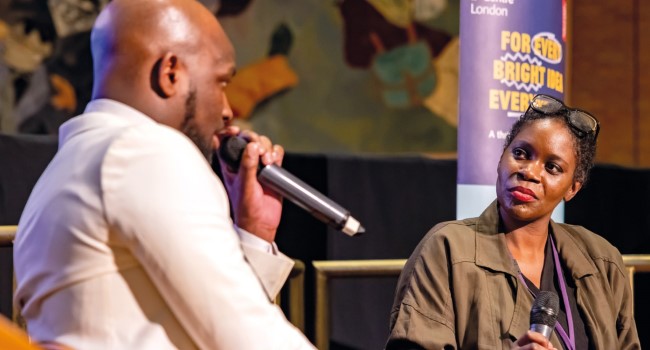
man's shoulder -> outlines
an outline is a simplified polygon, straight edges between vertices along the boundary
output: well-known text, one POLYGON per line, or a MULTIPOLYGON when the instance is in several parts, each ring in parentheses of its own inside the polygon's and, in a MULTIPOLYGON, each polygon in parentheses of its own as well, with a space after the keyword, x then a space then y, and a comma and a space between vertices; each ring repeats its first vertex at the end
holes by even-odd
POLYGON ((105 140, 110 145, 118 141, 126 141, 131 142, 130 146, 142 145, 140 146, 153 145, 160 147, 168 147, 182 145, 192 145, 191 141, 181 132, 168 126, 156 122, 151 118, 129 106, 112 100, 100 99, 90 103, 84 113, 71 119, 62 125, 60 129, 60 140, 64 143, 79 136, 86 141, 91 140, 105 140))
POLYGON ((119 138, 128 138, 136 141, 140 140, 144 142, 157 144, 178 143, 188 143, 189 139, 179 131, 175 129, 165 125, 157 123, 136 123, 126 127, 121 130, 119 138))
POLYGON ((134 156, 151 156, 155 154, 163 154, 170 158, 180 155, 187 156, 187 154, 200 154, 197 148, 184 134, 177 130, 162 124, 154 123, 140 123, 131 125, 122 129, 114 135, 109 149, 109 153, 113 153, 127 151, 134 156))

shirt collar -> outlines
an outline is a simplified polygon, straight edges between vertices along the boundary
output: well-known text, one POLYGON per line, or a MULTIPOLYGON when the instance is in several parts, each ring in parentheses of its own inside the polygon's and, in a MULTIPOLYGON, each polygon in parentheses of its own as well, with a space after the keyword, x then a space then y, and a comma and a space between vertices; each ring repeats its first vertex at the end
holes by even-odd
MULTIPOLYGON (((518 271, 508 250, 505 238, 505 233, 500 231, 499 222, 498 204, 495 199, 476 220, 476 264, 486 268, 507 273, 516 276, 518 271)), ((580 278, 598 272, 586 251, 578 243, 576 236, 579 232, 570 228, 571 226, 557 223, 550 220, 550 232, 553 236, 561 258, 565 263, 573 278, 580 278)))
POLYGON ((123 103, 114 100, 106 99, 99 99, 89 102, 83 114, 75 117, 62 124, 59 130, 59 148, 71 138, 76 135, 97 127, 117 127, 143 123, 156 123, 155 121, 143 113, 123 103))
POLYGON ((475 228, 476 234, 475 248, 476 254, 476 264, 489 269, 506 273, 516 276, 518 271, 508 250, 505 239, 505 233, 499 231, 499 217, 496 199, 484 211, 477 219, 475 228))

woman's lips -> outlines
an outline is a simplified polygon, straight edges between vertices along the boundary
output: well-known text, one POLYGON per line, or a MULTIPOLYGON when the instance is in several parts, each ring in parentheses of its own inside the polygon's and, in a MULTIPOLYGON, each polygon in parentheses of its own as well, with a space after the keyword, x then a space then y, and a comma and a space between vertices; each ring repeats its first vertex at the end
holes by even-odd
POLYGON ((520 201, 525 202, 529 202, 533 201, 537 198, 535 194, 532 190, 528 189, 527 188, 518 186, 519 187, 514 187, 509 189, 510 192, 514 198, 520 201))

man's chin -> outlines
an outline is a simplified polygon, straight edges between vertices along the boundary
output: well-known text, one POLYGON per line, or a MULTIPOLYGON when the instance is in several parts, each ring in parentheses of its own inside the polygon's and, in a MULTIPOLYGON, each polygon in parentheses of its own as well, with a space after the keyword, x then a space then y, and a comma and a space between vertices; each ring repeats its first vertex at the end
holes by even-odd
POLYGON ((197 134, 192 132, 194 130, 189 130, 191 131, 185 133, 196 146, 210 164, 211 163, 215 152, 214 144, 212 139, 209 140, 204 138, 204 139, 200 138, 197 134))

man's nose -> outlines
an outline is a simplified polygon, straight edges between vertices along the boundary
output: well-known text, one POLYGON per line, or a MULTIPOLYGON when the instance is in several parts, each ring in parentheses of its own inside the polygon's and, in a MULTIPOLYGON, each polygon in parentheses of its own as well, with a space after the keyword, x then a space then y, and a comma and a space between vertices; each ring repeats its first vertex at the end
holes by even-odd
POLYGON ((234 114, 227 97, 224 91, 223 94, 223 105, 222 116, 224 123, 226 126, 230 125, 230 124, 234 118, 234 114))

